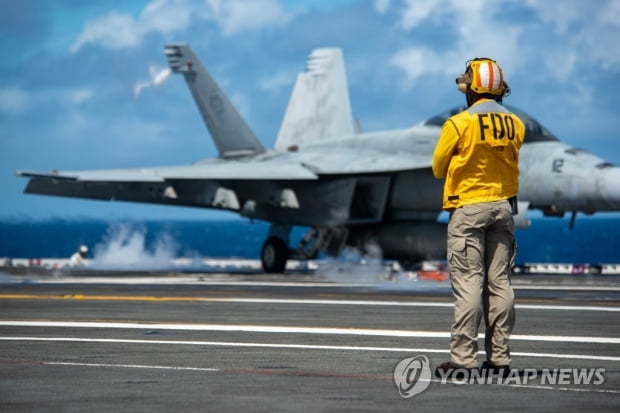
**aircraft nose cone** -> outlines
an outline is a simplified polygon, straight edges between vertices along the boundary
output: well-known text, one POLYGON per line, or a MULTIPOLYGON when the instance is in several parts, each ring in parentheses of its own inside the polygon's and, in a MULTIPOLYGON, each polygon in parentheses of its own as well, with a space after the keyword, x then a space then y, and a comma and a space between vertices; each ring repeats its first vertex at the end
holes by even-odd
POLYGON ((602 198, 606 200, 609 204, 611 210, 620 210, 620 168, 614 167, 615 168, 610 168, 604 172, 602 179, 601 192, 602 190, 602 198))

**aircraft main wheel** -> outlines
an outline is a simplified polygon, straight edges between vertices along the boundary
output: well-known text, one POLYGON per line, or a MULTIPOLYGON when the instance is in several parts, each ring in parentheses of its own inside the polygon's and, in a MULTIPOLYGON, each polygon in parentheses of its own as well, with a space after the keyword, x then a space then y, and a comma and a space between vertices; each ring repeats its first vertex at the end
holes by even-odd
POLYGON ((286 263, 288 258, 288 247, 282 239, 277 237, 269 237, 263 245, 261 253, 261 260, 263 271, 270 273, 283 273, 286 267, 286 263))

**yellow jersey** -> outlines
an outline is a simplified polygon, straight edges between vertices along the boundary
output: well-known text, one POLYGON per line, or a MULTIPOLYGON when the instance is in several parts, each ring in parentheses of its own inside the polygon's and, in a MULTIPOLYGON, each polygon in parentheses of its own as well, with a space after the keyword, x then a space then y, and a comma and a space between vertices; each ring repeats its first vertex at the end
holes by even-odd
POLYGON ((525 129, 522 121, 503 106, 491 99, 481 99, 464 111, 449 118, 444 124, 434 152, 432 167, 435 178, 445 178, 443 201, 443 209, 459 208, 464 205, 508 199, 517 195, 519 171, 518 166, 519 152, 524 140, 525 129))

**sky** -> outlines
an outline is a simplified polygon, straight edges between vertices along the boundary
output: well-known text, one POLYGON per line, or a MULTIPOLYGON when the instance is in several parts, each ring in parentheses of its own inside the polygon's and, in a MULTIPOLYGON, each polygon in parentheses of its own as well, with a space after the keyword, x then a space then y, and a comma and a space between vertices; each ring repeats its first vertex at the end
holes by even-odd
POLYGON ((0 186, 3 195, 0 204, 0 220, 63 218, 144 219, 156 218, 232 218, 233 214, 209 210, 25 195, 22 191, 28 180, 14 176, 16 170, 36 171, 123 168, 187 164, 218 155, 181 76, 167 76, 163 45, 169 42, 188 42, 230 97, 264 145, 272 148, 297 73, 303 71, 308 53, 316 47, 341 47, 344 54, 353 112, 364 132, 409 127, 465 101, 455 87, 454 78, 464 70, 466 60, 479 56, 492 57, 501 65, 513 93, 504 101, 531 114, 560 139, 576 147, 586 149, 620 166, 620 134, 616 126, 620 117, 617 101, 620 91, 620 1, 542 0, 138 0, 120 2, 111 0, 0 0, 0 186))

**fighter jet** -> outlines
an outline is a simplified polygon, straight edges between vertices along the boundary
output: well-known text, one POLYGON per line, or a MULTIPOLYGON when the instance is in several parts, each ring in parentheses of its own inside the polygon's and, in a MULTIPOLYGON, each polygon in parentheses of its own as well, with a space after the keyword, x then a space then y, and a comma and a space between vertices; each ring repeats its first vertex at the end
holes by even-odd
MULTIPOLYGON (((172 72, 183 75, 219 153, 218 157, 199 161, 191 165, 150 168, 75 171, 55 171, 48 173, 17 171, 17 175, 30 178, 25 193, 229 210, 247 218, 271 222, 270 230, 261 250, 261 262, 265 272, 283 272, 289 258, 311 258, 323 253, 337 257, 347 246, 363 251, 379 246, 384 259, 395 259, 407 266, 425 259, 444 259, 446 251, 446 224, 440 220, 443 181, 434 178, 431 171, 432 154, 444 120, 465 108, 454 108, 409 128, 369 133, 356 132, 351 111, 343 55, 339 48, 318 48, 310 53, 305 70, 298 74, 273 150, 265 148, 187 43, 165 45, 165 52, 172 72), (290 246, 290 233, 294 226, 308 227, 308 231, 298 246, 290 246)), ((538 209, 548 216, 563 216, 565 212, 576 212, 620 211, 620 168, 584 150, 573 148, 559 140, 532 117, 515 108, 510 108, 524 121, 527 131, 521 153, 518 227, 529 227, 526 210, 538 209)))

